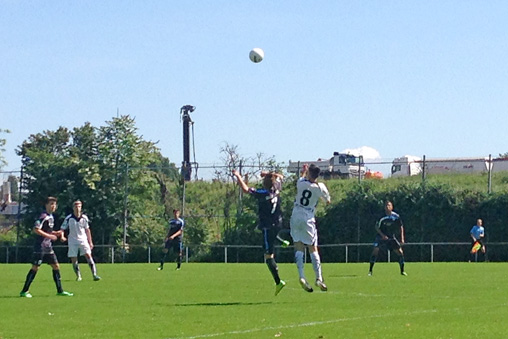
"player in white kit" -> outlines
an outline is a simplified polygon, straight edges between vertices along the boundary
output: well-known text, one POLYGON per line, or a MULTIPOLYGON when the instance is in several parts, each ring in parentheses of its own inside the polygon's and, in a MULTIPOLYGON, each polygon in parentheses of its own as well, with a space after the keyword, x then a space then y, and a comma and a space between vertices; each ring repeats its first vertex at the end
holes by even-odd
POLYGON ((312 164, 309 166, 304 164, 302 174, 297 183, 297 193, 290 221, 290 231, 294 242, 295 254, 295 260, 299 273, 300 283, 303 289, 308 292, 313 292, 313 289, 307 280, 304 274, 304 257, 305 245, 308 248, 316 278, 316 285, 323 291, 327 291, 327 287, 323 281, 320 257, 318 250, 318 236, 315 221, 314 210, 320 198, 330 204, 330 196, 327 187, 322 183, 316 182, 320 172, 319 168, 312 164))
MULTIPOLYGON (((97 281, 101 279, 97 274, 95 263, 92 256, 93 243, 89 225, 89 220, 87 216, 82 213, 82 202, 78 200, 73 203, 73 213, 66 217, 62 225, 61 230, 64 230, 68 240, 68 257, 71 258, 72 265, 78 281, 82 280, 78 259, 79 254, 84 255, 89 265, 93 275, 93 279, 97 281)), ((65 236, 62 236, 62 241, 65 241, 65 236)))

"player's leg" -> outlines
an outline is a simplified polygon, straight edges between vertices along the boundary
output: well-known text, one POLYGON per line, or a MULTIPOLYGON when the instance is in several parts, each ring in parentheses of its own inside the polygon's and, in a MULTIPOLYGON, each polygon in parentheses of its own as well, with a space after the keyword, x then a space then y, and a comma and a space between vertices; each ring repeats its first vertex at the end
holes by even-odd
POLYGON ((42 253, 36 252, 34 252, 33 257, 33 261, 32 266, 27 275, 25 281, 22 291, 20 292, 20 296, 22 297, 26 297, 31 298, 32 296, 29 291, 29 288, 31 284, 35 278, 36 275, 42 262, 42 253))
POLYGON ((320 256, 319 254, 317 245, 308 246, 308 247, 312 264, 316 279, 316 286, 317 286, 323 291, 327 291, 327 287, 324 282, 322 275, 322 272, 320 256))
POLYGON ((90 268, 93 276, 93 280, 96 281, 100 280, 101 278, 97 275, 97 271, 95 262, 92 256, 91 249, 87 242, 82 247, 85 257, 90 268))
POLYGON ((76 276, 76 281, 81 281, 82 279, 81 273, 80 270, 78 258, 77 256, 73 256, 71 257, 70 257, 73 270, 76 276))
POLYGON ((305 246, 302 242, 298 241, 294 242, 295 254, 295 260, 297 267, 299 275, 299 280, 300 284, 305 291, 309 292, 313 292, 313 290, 311 286, 308 282, 305 276, 304 271, 304 264, 305 246))
POLYGON ((485 262, 487 261, 486 252, 486 248, 483 242, 483 241, 480 242, 481 246, 481 252, 483 253, 483 257, 485 258, 483 258, 485 262))
POLYGON ((281 243, 281 247, 285 248, 289 246, 290 245, 290 241, 285 239, 288 237, 289 230, 287 229, 280 229, 276 236, 276 239, 281 243))
POLYGON ((376 262, 379 252, 379 242, 377 241, 375 241, 373 245, 374 246, 370 259, 370 263, 368 275, 371 276, 373 273, 373 268, 376 262))
POLYGON ((405 265, 405 261, 404 254, 402 248, 398 248, 400 249, 395 250, 395 254, 396 252, 399 257, 399 260, 400 274, 406 276, 407 276, 407 272, 406 274, 404 267, 405 265))
POLYGON ((61 277, 59 264, 56 256, 54 252, 50 254, 45 254, 46 259, 48 263, 49 264, 50 264, 52 268, 53 280, 54 280, 57 291, 57 295, 62 296, 71 296, 74 294, 64 291, 61 282, 61 277))
POLYGON ((169 250, 169 245, 170 247, 169 241, 166 241, 164 244, 164 249, 162 251, 162 256, 158 270, 162 270, 166 259, 167 254, 169 250))
POLYGON ((472 241, 470 253, 470 257, 469 262, 475 262, 477 250, 477 241, 472 241))
POLYGON ((82 279, 80 270, 79 265, 78 257, 79 253, 79 246, 76 244, 69 244, 68 249, 68 256, 71 260, 72 267, 74 272, 76 276, 76 281, 81 281, 82 279))
POLYGON ((280 279, 278 271, 278 267, 275 261, 274 256, 274 242, 276 238, 276 231, 269 228, 263 228, 262 231, 263 237, 263 241, 264 257, 268 268, 271 273, 274 280, 276 284, 280 284, 280 279))
POLYGON ((404 255, 402 248, 400 244, 397 239, 394 238, 389 240, 388 246, 388 250, 392 250, 399 256, 399 260, 400 274, 406 276, 408 276, 407 275, 404 269, 405 264, 404 255))
POLYGON ((308 218, 303 209, 294 207, 292 215, 290 221, 290 233, 293 240, 294 245, 295 261, 298 271, 300 284, 304 290, 308 292, 312 292, 313 290, 309 283, 307 281, 305 277, 304 270, 304 264, 305 246, 304 241, 309 244, 313 242, 307 231, 307 222, 308 218))
POLYGON ((175 249, 177 254, 177 265, 176 269, 179 270, 180 270, 182 262, 183 256, 183 242, 180 240, 178 240, 175 245, 175 249))

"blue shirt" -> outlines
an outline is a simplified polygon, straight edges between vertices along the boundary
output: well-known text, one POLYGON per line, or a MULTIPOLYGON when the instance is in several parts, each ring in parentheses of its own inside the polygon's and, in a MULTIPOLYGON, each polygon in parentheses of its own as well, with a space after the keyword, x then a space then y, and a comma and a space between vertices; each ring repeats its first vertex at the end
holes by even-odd
POLYGON ((482 226, 474 225, 471 230, 470 233, 474 238, 478 240, 479 238, 480 240, 481 236, 484 236, 484 227, 482 226))

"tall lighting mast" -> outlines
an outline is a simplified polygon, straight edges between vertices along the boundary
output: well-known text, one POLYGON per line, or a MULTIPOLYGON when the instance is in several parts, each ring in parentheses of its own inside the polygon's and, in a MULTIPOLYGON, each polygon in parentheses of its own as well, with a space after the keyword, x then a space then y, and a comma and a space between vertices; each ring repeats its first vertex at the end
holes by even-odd
POLYGON ((185 181, 191 181, 191 176, 192 168, 190 158, 190 127, 193 123, 189 114, 195 110, 195 106, 186 105, 181 108, 180 114, 181 112, 181 119, 183 123, 183 159, 181 171, 183 177, 185 181))

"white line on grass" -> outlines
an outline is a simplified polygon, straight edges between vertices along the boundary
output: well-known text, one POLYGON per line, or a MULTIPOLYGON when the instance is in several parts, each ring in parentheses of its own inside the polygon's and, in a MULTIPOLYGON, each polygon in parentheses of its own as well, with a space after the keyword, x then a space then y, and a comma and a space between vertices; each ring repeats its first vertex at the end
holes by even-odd
MULTIPOLYGON (((205 334, 193 336, 181 337, 171 337, 166 339, 185 339, 206 338, 224 336, 238 334, 245 334, 264 331, 271 330, 277 330, 294 328, 315 326, 320 325, 337 323, 341 322, 363 320, 377 318, 384 318, 399 315, 399 313, 390 314, 381 314, 361 317, 343 318, 335 319, 324 321, 319 321, 287 325, 270 327, 248 329, 244 330, 233 331, 217 333, 205 334)), ((424 310, 416 311, 405 313, 405 315, 415 315, 427 313, 434 313, 439 311, 432 309, 430 310, 424 310)))

